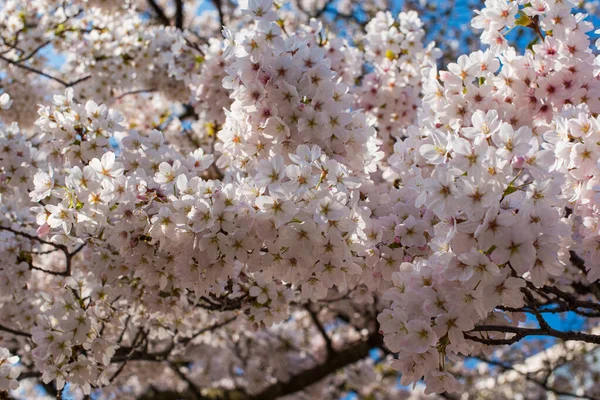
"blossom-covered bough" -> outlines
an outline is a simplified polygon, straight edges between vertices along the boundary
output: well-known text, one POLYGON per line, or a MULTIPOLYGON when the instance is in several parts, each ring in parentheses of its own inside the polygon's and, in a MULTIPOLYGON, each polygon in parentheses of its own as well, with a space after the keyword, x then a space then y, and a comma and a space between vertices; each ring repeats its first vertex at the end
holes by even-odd
POLYGON ((213 1, 214 10, 197 14, 195 1, 29 1, 7 0, 0 12, 0 399, 60 398, 69 391, 79 398, 115 399, 276 399, 339 398, 351 392, 362 398, 376 398, 486 396, 491 378, 501 399, 520 393, 566 395, 599 399, 598 372, 582 354, 600 344, 597 323, 600 313, 600 91, 597 56, 590 42, 591 23, 568 1, 529 1, 487 0, 471 22, 484 46, 443 65, 449 53, 426 41, 428 27, 413 9, 394 15, 378 2, 299 1, 286 4, 267 0, 213 1), (523 373, 526 357, 547 346, 539 336, 566 343, 562 354, 523 373), (527 30, 533 40, 522 52, 507 39, 513 29, 527 30), (547 318, 554 314, 577 316, 578 325, 566 331, 547 318))

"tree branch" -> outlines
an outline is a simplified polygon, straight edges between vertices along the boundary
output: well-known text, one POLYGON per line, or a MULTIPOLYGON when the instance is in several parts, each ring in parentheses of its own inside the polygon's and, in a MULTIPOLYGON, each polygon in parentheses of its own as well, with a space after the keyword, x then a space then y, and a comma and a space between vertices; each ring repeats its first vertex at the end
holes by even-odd
POLYGON ((189 390, 193 393, 195 399, 198 400, 203 400, 208 399, 208 398, 202 395, 200 391, 194 383, 180 370, 178 366, 171 362, 168 363, 170 367, 181 379, 185 381, 188 385, 189 390))
POLYGON ((0 54, 0 59, 10 64, 41 76, 55 81, 66 87, 72 87, 92 77, 90 75, 85 76, 74 81, 68 82, 54 76, 48 74, 40 70, 7 58, 1 55, 0 54))
POLYGON ((310 307, 310 305, 306 305, 305 308, 312 320, 314 324, 324 340, 326 345, 327 353, 327 357, 330 358, 335 352, 331 339, 327 333, 324 327, 318 318, 317 313, 313 311, 310 307))
POLYGON ((220 322, 216 323, 208 327, 206 327, 193 334, 193 335, 188 338, 185 338, 179 342, 178 343, 182 344, 186 344, 190 342, 199 336, 207 332, 210 332, 225 326, 234 321, 238 318, 235 316, 220 322))
POLYGON ((573 294, 565 292, 556 287, 550 286, 544 286, 540 288, 536 288, 534 285, 529 282, 527 282, 529 288, 537 292, 541 291, 545 293, 554 295, 558 298, 563 299, 575 308, 584 308, 591 309, 596 311, 600 311, 600 303, 578 300, 573 294))
POLYGON ((222 8, 222 0, 213 0, 213 3, 215 7, 217 10, 219 17, 219 19, 221 26, 224 26, 225 22, 224 21, 224 16, 222 8))
POLYGON ((159 21, 164 25, 168 26, 170 25, 170 21, 167 17, 162 8, 157 4, 155 0, 147 0, 149 4, 155 13, 159 21))
MULTIPOLYGON (((254 395, 249 395, 239 389, 225 390, 210 396, 214 400, 228 400, 232 399, 241 400, 272 400, 301 391, 329 376, 338 370, 361 360, 369 356, 369 351, 374 348, 379 348, 383 346, 383 337, 377 332, 373 332, 364 340, 358 341, 337 352, 325 362, 291 376, 287 382, 278 382, 271 385, 254 395)), ((195 387, 188 377, 179 370, 178 363, 168 361, 169 365, 180 377, 188 383, 189 387, 185 392, 159 391, 154 387, 139 399, 186 399, 201 400, 205 399, 200 388, 195 387)), ((134 354, 133 359, 141 359, 151 361, 158 361, 148 354, 149 357, 136 358, 134 354)))
POLYGON ((0 231, 4 230, 12 233, 16 236, 20 236, 39 243, 51 246, 63 252, 65 256, 65 261, 66 267, 64 272, 52 271, 37 267, 34 266, 31 260, 26 260, 26 261, 31 269, 55 275, 66 276, 70 276, 72 271, 72 258, 76 255, 86 246, 86 241, 74 250, 71 253, 66 245, 53 243, 27 233, 15 230, 9 227, 0 226, 0 231))
POLYGON ((33 336, 29 333, 20 331, 0 325, 0 331, 3 331, 11 334, 17 336, 27 337, 29 338, 33 336))
POLYGON ((479 325, 469 332, 464 333, 466 339, 489 345, 509 345, 515 343, 524 338, 530 336, 548 336, 567 341, 580 341, 597 344, 600 344, 600 335, 596 335, 592 334, 574 331, 559 331, 548 326, 547 328, 525 328, 510 326, 484 325, 479 325), (513 337, 505 339, 492 339, 469 335, 473 332, 492 332, 511 333, 515 334, 513 337))
POLYGON ((176 5, 175 18, 175 26, 180 29, 183 29, 184 17, 184 11, 183 0, 175 0, 176 5))
POLYGON ((14 234, 15 235, 24 237, 30 240, 36 241, 40 243, 50 245, 56 248, 60 249, 64 251, 66 248, 66 246, 59 244, 58 244, 44 240, 36 236, 31 235, 25 232, 18 231, 13 229, 9 227, 0 226, 0 230, 2 230, 10 232, 14 234))
POLYGON ((366 340, 356 342, 342 350, 334 353, 326 362, 301 372, 290 377, 289 381, 276 383, 266 388, 257 394, 249 398, 253 400, 270 400, 295 393, 308 387, 316 383, 338 370, 361 360, 369 355, 369 351, 373 348, 383 346, 383 341, 382 336, 377 332, 373 332, 368 336, 366 340))
POLYGON ((560 396, 566 396, 584 399, 593 400, 597 400, 599 399, 592 396, 584 395, 580 395, 573 393, 563 391, 552 387, 547 384, 547 377, 544 381, 540 381, 531 376, 531 374, 520 371, 512 366, 508 364, 502 362, 489 359, 483 356, 478 356, 474 357, 488 364, 496 366, 500 368, 504 371, 514 371, 525 378, 527 380, 539 386, 545 390, 553 393, 560 396))
POLYGON ((148 89, 143 89, 135 90, 123 93, 116 97, 115 96, 115 100, 118 100, 130 95, 145 93, 150 93, 156 91, 156 89, 155 88, 152 88, 148 89))

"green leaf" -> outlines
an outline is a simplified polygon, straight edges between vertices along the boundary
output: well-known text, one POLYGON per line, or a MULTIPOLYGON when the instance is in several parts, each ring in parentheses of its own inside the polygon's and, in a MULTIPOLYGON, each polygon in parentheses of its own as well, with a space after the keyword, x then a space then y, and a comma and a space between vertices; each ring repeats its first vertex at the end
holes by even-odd
POLYGON ((528 44, 526 48, 533 51, 533 46, 538 43, 539 39, 538 35, 537 37, 536 35, 533 40, 528 44))
POLYGON ((18 255, 17 260, 19 262, 25 262, 29 264, 31 264, 32 260, 32 256, 31 253, 21 250, 18 255))
POLYGON ((515 23, 516 23, 517 26, 525 26, 525 27, 529 26, 532 22, 531 18, 528 16, 522 13, 519 13, 515 23))
POLYGON ((65 25, 61 23, 56 28, 54 32, 56 36, 59 36, 66 31, 66 29, 65 25))
POLYGON ((489 256, 497 247, 496 245, 492 245, 488 250, 484 252, 484 254, 489 256))
POLYGON ((505 197, 517 191, 518 189, 511 183, 505 190, 503 194, 503 197, 505 197))

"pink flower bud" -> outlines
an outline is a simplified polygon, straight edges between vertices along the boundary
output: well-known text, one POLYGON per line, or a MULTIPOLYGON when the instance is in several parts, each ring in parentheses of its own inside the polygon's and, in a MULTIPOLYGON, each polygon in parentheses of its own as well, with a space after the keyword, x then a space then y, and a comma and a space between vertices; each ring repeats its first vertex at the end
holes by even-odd
POLYGON ((45 224, 39 227, 36 232, 39 237, 43 237, 47 235, 50 231, 50 227, 46 222, 45 224))
POLYGON ((525 161, 525 158, 521 156, 515 156, 512 161, 512 166, 515 168, 522 168, 523 165, 525 161))

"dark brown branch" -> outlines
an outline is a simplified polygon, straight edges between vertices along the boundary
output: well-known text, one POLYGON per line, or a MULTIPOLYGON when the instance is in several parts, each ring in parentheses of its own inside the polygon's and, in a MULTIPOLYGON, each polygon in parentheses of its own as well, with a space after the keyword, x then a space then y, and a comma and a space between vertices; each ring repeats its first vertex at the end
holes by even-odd
MULTIPOLYGON (((377 332, 373 332, 364 340, 358 341, 335 353, 326 361, 290 377, 287 382, 278 382, 267 387, 257 394, 250 396, 239 389, 229 391, 225 390, 214 394, 211 398, 217 400, 237 399, 242 400, 273 400, 305 389, 334 373, 338 370, 355 363, 369 356, 369 350, 383 347, 383 337, 377 332)), ((201 392, 179 368, 181 362, 172 362, 152 354, 145 354, 141 352, 133 352, 128 359, 133 360, 160 361, 167 361, 169 365, 178 375, 182 379, 188 383, 189 389, 183 392, 161 391, 153 387, 140 399, 205 399, 201 392)), ((130 349, 120 348, 119 352, 130 349)), ((116 357, 112 357, 114 362, 116 357)))
POLYGON ((446 392, 442 392, 444 393, 440 393, 439 396, 445 399, 450 400, 459 400, 459 397, 456 396, 448 393, 446 392))
POLYGON ((567 341, 579 341, 597 344, 600 344, 600 336, 583 332, 571 331, 559 331, 548 326, 547 328, 525 328, 510 326, 486 325, 479 325, 469 332, 464 334, 467 339, 489 345, 509 345, 515 343, 524 338, 530 336, 548 336, 567 341), (474 332, 491 332, 512 333, 516 335, 506 339, 491 339, 470 335, 474 332))
MULTIPOLYGON (((204 51, 200 48, 198 44, 194 43, 187 38, 184 38, 184 41, 185 39, 187 45, 197 52, 203 57, 205 56, 205 55, 204 51)), ((198 116, 196 114, 195 116, 196 120, 198 116)))
POLYGON ((35 68, 29 66, 7 58, 1 55, 0 54, 0 59, 10 64, 41 76, 55 81, 66 87, 71 87, 76 85, 90 78, 91 74, 84 77, 71 82, 67 82, 59 78, 55 77, 35 68))
POLYGON ((170 21, 167 17, 162 8, 157 4, 155 0, 147 0, 149 4, 153 10, 161 24, 168 26, 170 25, 170 21))
MULTIPOLYGON (((319 362, 311 352, 307 352, 297 346, 291 341, 285 338, 278 334, 276 334, 269 330, 264 331, 270 336, 279 341, 284 348, 292 350, 300 354, 304 354, 314 362, 317 363, 319 362)), ((241 360, 242 358, 240 354, 236 354, 241 360)))
POLYGON ((50 245, 56 248, 60 249, 64 251, 66 248, 66 246, 59 244, 53 243, 42 239, 36 236, 31 235, 25 232, 17 231, 9 227, 0 226, 0 230, 2 230, 10 232, 18 236, 21 236, 26 238, 30 240, 36 241, 40 243, 50 245))
POLYGON ((115 96, 115 100, 118 100, 130 95, 145 93, 148 93, 156 91, 156 89, 155 88, 152 88, 148 89, 143 89, 135 90, 123 93, 116 97, 115 96))
POLYGON ((57 248, 54 248, 54 249, 43 251, 33 251, 33 250, 29 252, 30 254, 35 255, 45 255, 50 254, 54 252, 61 250, 57 248))
POLYGON ((222 8, 222 0, 213 0, 213 3, 215 7, 217 10, 219 16, 219 20, 222 27, 223 26, 225 25, 224 16, 222 8))
POLYGON ((51 43, 51 41, 45 41, 37 47, 26 56, 18 60, 19 63, 22 63, 30 59, 38 53, 41 49, 45 47, 51 43))
POLYGON ((33 263, 29 262, 29 267, 30 269, 53 275, 60 276, 67 276, 69 275, 65 272, 67 271, 57 271, 49 270, 34 266, 33 263))
POLYGON ((184 9, 183 0, 175 0, 176 5, 175 18, 175 26, 179 29, 183 29, 184 17, 184 9))
POLYGON ((109 379, 109 382, 114 382, 114 381, 122 372, 127 364, 127 360, 124 360, 119 367, 115 372, 109 379))
POLYGON ((193 340, 199 336, 207 332, 210 332, 225 326, 234 321, 237 319, 237 315, 236 317, 232 317, 223 321, 204 328, 195 333, 190 337, 189 338, 185 338, 178 343, 185 344, 186 344, 193 340))
POLYGON ((0 325, 0 331, 3 331, 11 334, 17 336, 27 337, 29 338, 33 336, 29 333, 20 331, 0 325))
MULTIPOLYGON (((573 282, 572 286, 578 294, 593 294, 597 300, 600 300, 600 282, 596 281, 589 284, 590 285, 585 285, 579 282, 573 282)), ((570 251, 570 260, 574 266, 582 272, 586 277, 588 272, 584 261, 578 254, 573 251, 570 251)))
MULTIPOLYGON (((575 308, 570 307, 568 304, 556 303, 546 303, 538 306, 538 312, 541 314, 556 314, 568 312, 573 312, 579 315, 589 318, 600 318, 600 312, 589 311, 585 311, 575 308), (553 308, 549 308, 539 309, 540 306, 557 305, 557 307, 553 308)), ((534 313, 532 309, 526 307, 520 308, 515 308, 503 306, 497 306, 496 309, 503 311, 517 313, 527 313, 532 314, 534 313)))
POLYGON ((28 372, 24 372, 20 373, 17 379, 20 380, 35 378, 40 378, 42 375, 42 373, 38 371, 26 371, 28 372))
POLYGON ((578 398, 583 399, 594 400, 598 400, 598 398, 592 396, 584 395, 579 395, 572 393, 563 391, 559 389, 554 388, 548 385, 548 377, 542 381, 535 379, 531 374, 522 372, 510 365, 502 362, 489 359, 483 356, 478 356, 476 358, 488 364, 496 366, 500 368, 504 371, 514 371, 525 378, 526 380, 531 382, 541 387, 542 389, 560 396, 566 396, 578 398))
POLYGON ((559 298, 564 300, 575 308, 584 308, 591 309, 596 311, 600 311, 600 303, 579 300, 573 294, 565 292, 561 290, 556 287, 550 286, 544 286, 541 288, 537 288, 529 282, 527 287, 538 292, 541 291, 545 293, 554 295, 559 298))
POLYGON ((171 362, 169 362, 169 365, 172 370, 183 380, 187 383, 188 387, 188 388, 194 396, 195 400, 202 400, 209 399, 201 394, 201 393, 197 386, 180 370, 178 366, 171 362))
POLYGON ((522 291, 524 294, 527 301, 528 306, 530 307, 540 326, 540 329, 549 330, 553 328, 551 328, 538 310, 535 299, 531 293, 527 289, 523 288, 522 291))
POLYGON ((69 253, 70 256, 73 257, 77 254, 86 246, 86 242, 85 242, 82 244, 73 251, 74 252, 69 253))
POLYGON ((311 309, 309 304, 305 308, 310 316, 315 326, 324 340, 326 345, 327 351, 327 358, 332 357, 335 352, 333 346, 332 341, 321 322, 318 317, 318 314, 311 309))
POLYGON ((251 397, 252 400, 270 400, 295 393, 304 389, 316 383, 340 369, 357 362, 367 357, 372 348, 383 346, 382 337, 377 331, 370 334, 366 340, 356 342, 342 350, 338 351, 324 363, 308 369, 290 377, 289 381, 276 383, 266 388, 259 393, 251 397))
POLYGON ((65 256, 66 270, 62 272, 48 270, 34 266, 31 260, 25 260, 31 269, 55 275, 66 276, 70 276, 72 271, 72 259, 85 247, 86 243, 82 244, 71 253, 66 245, 53 243, 42 239, 36 236, 31 235, 25 232, 17 231, 9 227, 0 226, 0 230, 8 231, 14 234, 14 235, 23 237, 32 241, 51 246, 63 252, 65 256))
POLYGON ((523 339, 526 335, 522 334, 518 334, 508 339, 493 339, 470 335, 468 333, 464 333, 464 337, 469 340, 480 343, 490 346, 511 345, 523 339))
POLYGON ((244 303, 248 298, 248 294, 243 296, 235 299, 211 299, 205 296, 203 296, 199 299, 207 304, 202 304, 189 299, 189 301, 197 307, 208 310, 213 311, 231 311, 240 309, 244 303))
POLYGON ((317 10, 317 11, 312 17, 316 18, 320 18, 326 10, 327 9, 328 9, 330 4, 333 3, 333 0, 328 0, 323 4, 324 5, 317 10))
POLYGON ((131 347, 123 347, 119 348, 111 360, 111 362, 142 361, 154 361, 159 362, 164 361, 168 361, 168 358, 175 346, 175 345, 180 344, 186 345, 192 340, 204 333, 216 330, 234 321, 238 317, 233 317, 204 328, 192 335, 192 337, 182 339, 172 343, 169 347, 162 351, 154 353, 148 353, 146 349, 136 350, 138 342, 139 335, 135 338, 131 347))

